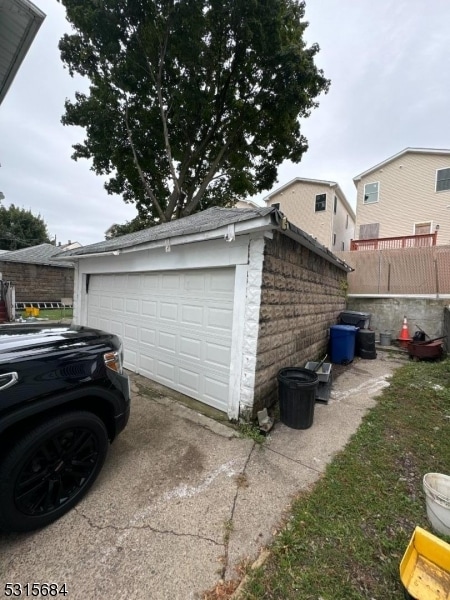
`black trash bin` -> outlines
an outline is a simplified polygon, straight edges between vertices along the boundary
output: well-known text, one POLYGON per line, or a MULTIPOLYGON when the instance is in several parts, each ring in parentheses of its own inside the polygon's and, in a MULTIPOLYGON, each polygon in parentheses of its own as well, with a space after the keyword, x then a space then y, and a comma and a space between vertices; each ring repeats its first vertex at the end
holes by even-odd
POLYGON ((312 371, 307 369, 294 367, 280 369, 278 376, 280 415, 281 422, 290 427, 296 429, 306 429, 312 426, 313 422, 316 392, 319 382, 318 375, 312 371))

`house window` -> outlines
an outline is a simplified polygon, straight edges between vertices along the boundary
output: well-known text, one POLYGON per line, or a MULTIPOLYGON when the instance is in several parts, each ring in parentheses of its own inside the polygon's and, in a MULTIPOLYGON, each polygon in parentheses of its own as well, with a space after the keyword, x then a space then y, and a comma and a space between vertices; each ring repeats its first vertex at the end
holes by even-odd
POLYGON ((441 169, 437 170, 436 177, 436 192, 450 190, 450 168, 441 169))
POLYGON ((333 246, 337 245, 336 244, 336 233, 333 233, 333 246))
POLYGON ((315 212, 325 211, 326 209, 326 194, 320 194, 315 196, 315 212))
POLYGON ((337 212, 337 198, 338 197, 334 196, 334 214, 338 213, 337 212))
POLYGON ((414 235, 420 235, 427 234, 431 233, 431 222, 426 222, 428 223, 415 223, 414 226, 414 235))
POLYGON ((375 239, 379 237, 379 223, 373 223, 369 224, 364 224, 360 225, 359 234, 359 240, 370 239, 375 239))
POLYGON ((349 221, 349 216, 347 213, 346 218, 346 229, 348 229, 349 221))
POLYGON ((278 210, 280 209, 280 203, 272 203, 274 204, 270 205, 278 210))
POLYGON ((369 183, 364 185, 364 204, 375 203, 373 202, 378 202, 379 198, 379 185, 378 181, 373 183, 369 183))
POLYGON ((341 245, 341 250, 344 251, 345 249, 345 242, 342 242, 341 245))

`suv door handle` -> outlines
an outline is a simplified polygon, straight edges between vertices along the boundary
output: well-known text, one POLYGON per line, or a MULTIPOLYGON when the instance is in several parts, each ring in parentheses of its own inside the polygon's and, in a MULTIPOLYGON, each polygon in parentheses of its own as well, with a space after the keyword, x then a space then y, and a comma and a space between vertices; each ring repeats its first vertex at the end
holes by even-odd
POLYGON ((0 374, 0 391, 2 391, 10 387, 15 384, 18 380, 18 373, 16 372, 9 372, 11 373, 0 374), (6 383, 3 383, 5 380, 6 379, 6 383))

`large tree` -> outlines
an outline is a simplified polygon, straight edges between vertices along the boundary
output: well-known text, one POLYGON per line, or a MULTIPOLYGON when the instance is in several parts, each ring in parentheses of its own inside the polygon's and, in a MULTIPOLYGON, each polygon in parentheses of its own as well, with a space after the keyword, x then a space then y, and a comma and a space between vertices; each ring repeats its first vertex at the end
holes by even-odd
POLYGON ((13 203, 7 208, 0 206, 0 249, 5 250, 16 250, 41 244, 50 242, 46 224, 40 215, 36 216, 29 210, 17 207, 13 203))
POLYGON ((301 132, 300 119, 308 117, 320 93, 327 90, 329 83, 314 63, 318 45, 307 46, 304 40, 304 2, 288 0, 60 0, 75 31, 72 35, 65 34, 59 44, 62 59, 72 76, 77 73, 88 78, 91 84, 89 94, 76 93, 74 101, 66 100, 63 124, 83 127, 87 131, 84 141, 74 146, 73 158, 91 158, 96 174, 111 176, 105 185, 108 192, 122 194, 126 202, 135 203, 141 220, 147 223, 168 221, 214 205, 226 206, 241 198, 269 189, 275 183, 278 167, 285 158, 298 163, 307 148, 307 141, 301 132))

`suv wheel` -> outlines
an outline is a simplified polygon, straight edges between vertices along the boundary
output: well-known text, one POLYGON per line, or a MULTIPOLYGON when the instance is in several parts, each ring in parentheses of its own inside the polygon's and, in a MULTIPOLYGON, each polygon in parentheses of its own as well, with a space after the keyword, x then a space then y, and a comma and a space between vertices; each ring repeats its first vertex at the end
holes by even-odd
POLYGON ((109 442, 105 426, 97 416, 87 412, 73 412, 50 419, 38 426, 19 440, 0 460, 0 529, 7 531, 29 531, 46 525, 59 518, 77 504, 93 484, 103 465, 108 450, 109 442))

